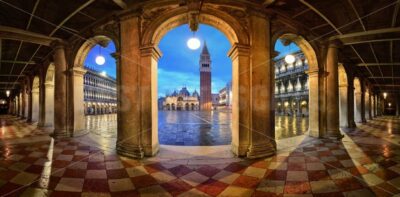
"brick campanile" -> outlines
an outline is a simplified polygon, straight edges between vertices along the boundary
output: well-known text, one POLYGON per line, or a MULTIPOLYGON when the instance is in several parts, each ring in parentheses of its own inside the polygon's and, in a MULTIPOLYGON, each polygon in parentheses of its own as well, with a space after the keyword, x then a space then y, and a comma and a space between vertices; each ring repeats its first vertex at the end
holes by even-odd
POLYGON ((212 104, 211 83, 211 61, 209 52, 205 41, 201 52, 199 64, 200 64, 200 109, 205 111, 209 110, 208 111, 212 109, 212 104))

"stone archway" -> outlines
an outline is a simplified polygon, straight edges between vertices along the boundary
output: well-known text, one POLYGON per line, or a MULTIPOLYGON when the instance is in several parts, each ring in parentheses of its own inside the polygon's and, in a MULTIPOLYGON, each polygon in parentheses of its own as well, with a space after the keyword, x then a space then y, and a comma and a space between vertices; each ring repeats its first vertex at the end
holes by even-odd
MULTIPOLYGON (((82 135, 87 132, 85 124, 85 108, 81 108, 84 106, 84 74, 87 72, 84 68, 84 63, 86 59, 88 54, 92 48, 98 44, 103 46, 107 46, 109 42, 113 42, 115 44, 116 50, 114 54, 118 52, 119 43, 114 37, 108 34, 102 35, 96 35, 86 40, 78 46, 75 50, 75 55, 73 61, 73 66, 70 70, 70 81, 69 79, 70 87, 70 91, 72 94, 69 98, 69 111, 73 112, 70 116, 69 128, 69 132, 74 136, 82 135)), ((105 114, 105 108, 96 106, 93 114, 105 114)), ((118 61, 116 61, 117 71, 117 81, 118 79, 118 61)))
POLYGON ((278 39, 282 39, 290 41, 295 43, 305 55, 307 62, 309 66, 308 71, 308 79, 309 103, 313 103, 312 105, 308 105, 309 127, 309 135, 316 137, 321 136, 320 111, 321 111, 319 103, 321 102, 320 94, 319 92, 321 87, 320 86, 319 75, 320 71, 317 53, 315 49, 303 36, 292 33, 288 33, 284 31, 280 31, 275 34, 272 40, 272 44, 273 42, 274 46, 278 39))
POLYGON ((53 63, 50 63, 50 64, 47 69, 44 82, 44 88, 45 92, 44 101, 44 126, 49 127, 53 127, 54 125, 54 95, 55 71, 55 67, 53 63))
POLYGON ((353 116, 352 113, 354 114, 352 109, 350 108, 353 108, 353 96, 353 87, 349 84, 351 84, 348 78, 347 72, 342 64, 339 64, 338 70, 339 84, 339 115, 340 127, 343 127, 350 128, 354 126, 353 116))
POLYGON ((39 112, 40 114, 39 110, 40 104, 39 100, 40 94, 40 81, 38 76, 35 76, 33 80, 32 89, 32 122, 38 122, 39 120, 39 112))
MULTIPOLYGON (((274 129, 273 94, 273 69, 270 63, 271 56, 270 21, 263 13, 254 11, 243 16, 252 22, 244 24, 225 11, 205 6, 198 18, 199 22, 215 27, 225 34, 232 45, 228 55, 232 60, 233 72, 232 89, 233 94, 232 117, 232 151, 237 155, 251 158, 267 156, 274 154, 276 150, 274 129), (257 29, 257 31, 250 31, 250 29, 257 29)), ((121 21, 121 77, 120 82, 121 90, 120 95, 128 100, 121 102, 121 108, 128 109, 121 112, 121 121, 128 121, 118 129, 117 150, 120 154, 133 157, 151 156, 157 153, 159 148, 158 142, 157 95, 157 65, 158 59, 162 55, 157 46, 164 34, 173 28, 188 22, 187 7, 183 6, 173 9, 169 9, 163 13, 159 13, 156 17, 142 21, 141 15, 132 15, 124 17, 121 21), (132 84, 130 89, 122 88, 128 84, 132 84)))

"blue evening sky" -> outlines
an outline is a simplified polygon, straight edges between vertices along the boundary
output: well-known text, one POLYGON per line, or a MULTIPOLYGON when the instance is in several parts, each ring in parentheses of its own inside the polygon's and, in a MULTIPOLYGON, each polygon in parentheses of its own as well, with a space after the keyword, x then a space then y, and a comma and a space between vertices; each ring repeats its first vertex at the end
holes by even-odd
MULTIPOLYGON (((164 36, 160 42, 159 47, 163 55, 158 62, 158 95, 163 97, 167 93, 171 93, 175 90, 179 90, 185 85, 191 93, 195 90, 199 91, 199 61, 201 50, 205 40, 210 53, 212 62, 212 92, 216 93, 225 86, 227 82, 231 81, 232 75, 232 63, 227 53, 231 47, 229 42, 223 33, 211 26, 200 24, 199 29, 196 33, 196 37, 200 39, 201 43, 201 47, 196 50, 190 50, 186 44, 187 40, 193 36, 187 24, 180 26, 168 32, 164 36)), ((112 77, 116 78, 116 70, 115 61, 110 54, 115 52, 115 45, 111 41, 107 47, 101 49, 101 54, 106 58, 106 63, 102 66, 95 64, 95 59, 99 52, 99 45, 96 45, 88 54, 85 64, 100 71, 104 71, 112 77)), ((300 49, 293 43, 286 47, 278 40, 275 46, 275 51, 280 53, 278 57, 282 57, 288 53, 292 53, 300 49)))

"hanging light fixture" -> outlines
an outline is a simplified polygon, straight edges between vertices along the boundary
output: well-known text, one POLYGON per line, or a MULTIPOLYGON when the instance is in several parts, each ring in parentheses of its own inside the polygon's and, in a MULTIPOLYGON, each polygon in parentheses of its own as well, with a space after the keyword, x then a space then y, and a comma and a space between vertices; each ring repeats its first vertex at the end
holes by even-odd
POLYGON ((199 39, 196 36, 195 38, 195 34, 193 34, 193 37, 188 40, 187 43, 188 48, 192 50, 198 50, 196 49, 200 48, 201 43, 199 39))
POLYGON ((6 96, 9 97, 10 95, 10 90, 7 90, 6 92, 6 96))
POLYGON ((385 100, 387 97, 387 93, 385 92, 383 94, 385 100))
POLYGON ((289 54, 285 56, 285 62, 288 64, 293 64, 295 62, 295 58, 294 55, 290 54, 289 54))
POLYGON ((194 50, 196 50, 200 48, 201 44, 200 40, 195 36, 196 31, 197 32, 199 25, 199 16, 203 1, 199 4, 195 1, 191 2, 188 5, 189 13, 188 11, 189 26, 192 32, 193 32, 193 36, 187 41, 187 45, 189 49, 194 50))
POLYGON ((101 47, 103 46, 99 45, 99 54, 96 56, 95 60, 96 64, 100 65, 104 65, 105 61, 105 57, 101 54, 101 47))
POLYGON ((291 43, 292 42, 288 41, 289 45, 289 54, 285 56, 285 59, 284 59, 287 64, 293 64, 295 61, 295 56, 291 54, 292 52, 291 47, 291 43))

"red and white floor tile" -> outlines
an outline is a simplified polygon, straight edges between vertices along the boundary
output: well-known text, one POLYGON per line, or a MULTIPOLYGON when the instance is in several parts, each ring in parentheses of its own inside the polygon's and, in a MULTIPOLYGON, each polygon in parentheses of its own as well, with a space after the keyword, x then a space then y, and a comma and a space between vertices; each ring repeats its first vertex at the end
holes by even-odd
POLYGON ((118 156, 113 149, 98 147, 80 138, 54 140, 48 136, 48 132, 4 115, 1 119, 0 166, 0 196, 107 196, 289 196, 293 195, 312 196, 393 196, 400 193, 400 153, 399 138, 400 120, 384 117, 373 120, 354 131, 345 132, 345 137, 342 141, 326 140, 310 138, 293 146, 282 149, 273 157, 254 160, 231 158, 206 157, 180 158, 164 158, 160 156, 142 160, 136 160, 118 156))

